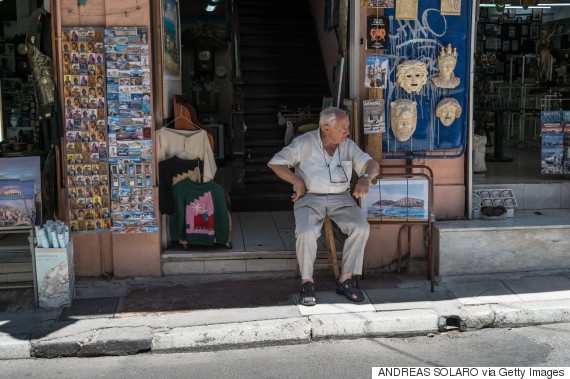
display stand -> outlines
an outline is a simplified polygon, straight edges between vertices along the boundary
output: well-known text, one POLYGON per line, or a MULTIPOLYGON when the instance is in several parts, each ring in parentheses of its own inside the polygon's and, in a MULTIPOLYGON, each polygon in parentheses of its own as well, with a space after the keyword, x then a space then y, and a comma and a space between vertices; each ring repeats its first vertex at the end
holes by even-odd
POLYGON ((36 291, 37 306, 44 308, 57 308, 71 304, 74 298, 75 286, 75 280, 73 256, 73 239, 69 243, 66 247, 60 248, 43 248, 32 246, 32 253, 34 264, 34 280, 36 291))
MULTIPOLYGON (((379 180, 391 178, 397 179, 398 178, 423 178, 427 180, 428 184, 428 215, 427 220, 424 219, 420 220, 396 221, 384 218, 374 222, 384 224, 391 224, 398 223, 402 224, 400 232, 405 228, 408 228, 408 232, 414 225, 427 225, 427 279, 430 280, 431 288, 431 292, 434 292, 435 276, 435 264, 433 244, 433 224, 435 221, 435 211, 433 197, 433 171, 428 166, 422 165, 380 165, 380 172, 377 177, 379 180), (385 172, 393 170, 397 172, 385 172)), ((399 260, 401 260, 401 252, 399 249, 399 260)), ((400 233, 398 233, 398 240, 400 237, 400 233)), ((399 240, 398 247, 400 246, 399 240)))
MULTIPOLYGON (((28 240, 29 244, 29 248, 27 245, 15 246, 11 246, 10 249, 13 250, 17 249, 20 250, 29 249, 31 254, 33 274, 33 283, 34 293, 35 303, 37 307, 37 292, 36 273, 35 262, 33 254, 34 248, 34 241, 33 226, 15 226, 13 227, 0 227, 0 234, 29 234, 28 240)), ((19 284, 17 285, 3 285, 2 288, 4 289, 17 288, 26 288, 31 287, 28 285, 19 284)), ((0 251, 4 250, 0 247, 0 251)))

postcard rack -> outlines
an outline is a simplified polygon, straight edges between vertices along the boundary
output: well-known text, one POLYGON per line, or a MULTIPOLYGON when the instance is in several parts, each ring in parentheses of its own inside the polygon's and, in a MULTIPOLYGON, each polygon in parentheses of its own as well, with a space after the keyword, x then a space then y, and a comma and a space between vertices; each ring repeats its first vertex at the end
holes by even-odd
POLYGON ((431 288, 431 292, 434 292, 435 276, 435 263, 433 235, 433 224, 435 220, 434 195, 433 186, 433 171, 426 165, 380 165, 380 173, 377 178, 382 186, 382 179, 399 179, 422 178, 427 179, 427 211, 428 213, 426 218, 415 220, 409 219, 405 221, 397 220, 392 220, 388 218, 383 218, 379 220, 372 220, 376 223, 398 223, 402 224, 398 237, 398 243, 399 265, 400 263, 402 254, 400 248, 400 234, 403 229, 407 227, 409 235, 411 227, 418 225, 425 225, 427 228, 427 279, 430 280, 431 288))

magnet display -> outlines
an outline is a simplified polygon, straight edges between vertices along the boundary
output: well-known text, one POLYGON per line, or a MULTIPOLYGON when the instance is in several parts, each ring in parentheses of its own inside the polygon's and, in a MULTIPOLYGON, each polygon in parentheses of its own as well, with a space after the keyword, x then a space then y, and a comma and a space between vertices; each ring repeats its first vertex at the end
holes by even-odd
POLYGON ((108 111, 109 158, 111 177, 111 211, 112 225, 111 229, 113 233, 139 233, 158 232, 154 208, 154 190, 152 186, 152 150, 150 100, 150 75, 148 43, 148 29, 139 27, 105 28, 105 45, 108 111))
POLYGON ((110 229, 110 206, 107 147, 105 116, 104 62, 103 30, 96 28, 71 28, 62 30, 62 55, 64 79, 65 157, 68 183, 67 188, 70 227, 72 232, 96 231, 110 229))

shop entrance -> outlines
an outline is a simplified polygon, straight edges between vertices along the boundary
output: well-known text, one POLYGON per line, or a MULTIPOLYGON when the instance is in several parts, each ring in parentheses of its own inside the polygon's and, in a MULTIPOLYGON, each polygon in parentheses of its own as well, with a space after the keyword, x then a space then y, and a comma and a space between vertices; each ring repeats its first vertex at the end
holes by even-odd
POLYGON ((278 114, 283 111, 299 112, 307 117, 317 117, 324 97, 330 96, 330 89, 312 14, 307 0, 279 1, 268 0, 211 1, 181 0, 180 4, 182 55, 182 84, 183 94, 196 111, 201 124, 213 128, 217 136, 216 162, 218 169, 215 180, 230 194, 232 212, 292 210, 290 185, 281 181, 265 166, 270 158, 284 146, 286 125, 279 123, 278 114), (236 101, 243 104, 243 120, 234 117, 236 101), (235 39, 230 35, 235 32, 235 39))
MULTIPOLYGON (((183 245, 174 244, 162 253, 163 270, 168 273, 169 259, 176 261, 182 253, 185 260, 196 251, 196 261, 204 260, 204 253, 213 253, 218 260, 221 254, 229 253, 234 260, 236 251, 248 255, 281 253, 280 262, 284 269, 295 260, 294 221, 292 211, 291 186, 278 178, 266 165, 273 155, 285 145, 286 124, 280 115, 297 114, 297 121, 316 124, 323 100, 331 94, 320 43, 315 32, 316 28, 308 1, 304 0, 281 1, 269 0, 228 0, 212 1, 180 0, 182 59, 182 88, 185 99, 195 110, 200 124, 213 130, 217 136, 215 154, 217 170, 214 180, 228 193, 231 204, 232 234, 233 243, 230 250, 218 244, 212 247, 191 246, 186 250, 183 245), (243 105, 243 120, 235 117, 236 101, 243 105), (243 138, 236 137, 243 129, 243 138)), ((245 258, 235 264, 245 264, 245 258)))
POLYGON ((523 9, 516 1, 507 7, 495 5, 493 1, 481 1, 476 33, 474 122, 475 126, 474 154, 475 166, 474 184, 498 184, 536 183, 548 179, 567 179, 570 167, 565 153, 564 124, 564 115, 568 116, 570 108, 570 81, 567 74, 569 61, 570 47, 568 39, 568 29, 570 25, 570 8, 559 1, 523 9), (477 151, 487 156, 485 162, 477 158, 477 151), (551 134, 545 140, 544 133, 551 134))

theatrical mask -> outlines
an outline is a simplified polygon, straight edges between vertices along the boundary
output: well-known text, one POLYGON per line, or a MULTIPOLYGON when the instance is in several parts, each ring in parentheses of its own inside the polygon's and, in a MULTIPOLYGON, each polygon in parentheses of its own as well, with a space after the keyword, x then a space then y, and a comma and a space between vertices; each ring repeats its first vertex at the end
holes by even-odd
POLYGON ((407 141, 412 135, 415 132, 417 124, 417 103, 407 99, 399 99, 391 103, 391 116, 390 118, 392 131, 396 139, 401 142, 407 141))
POLYGON ((462 112, 462 108, 457 100, 453 98, 443 98, 439 103, 436 108, 436 115, 444 126, 449 127, 455 120, 455 119, 460 117, 462 112))
POLYGON ((426 64, 418 60, 409 60, 398 65, 396 75, 397 83, 408 93, 419 93, 427 81, 427 69, 426 64))
POLYGON ((460 79, 454 75, 454 70, 457 62, 458 54, 456 48, 452 48, 450 43, 448 46, 442 48, 438 57, 438 66, 439 72, 438 76, 431 78, 434 85, 440 88, 449 88, 447 89, 456 88, 460 83, 460 79))

